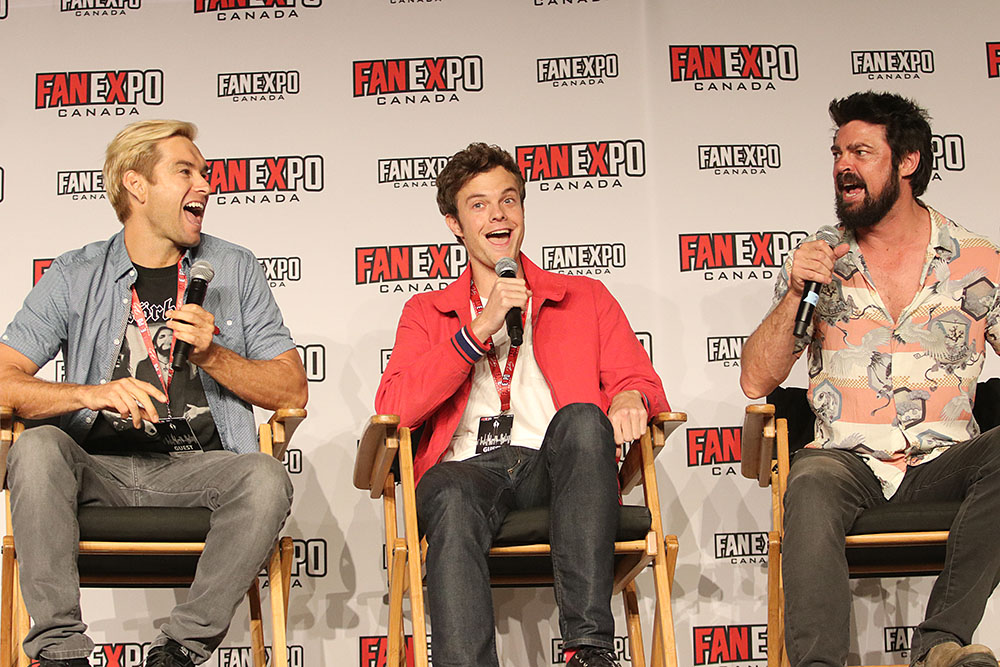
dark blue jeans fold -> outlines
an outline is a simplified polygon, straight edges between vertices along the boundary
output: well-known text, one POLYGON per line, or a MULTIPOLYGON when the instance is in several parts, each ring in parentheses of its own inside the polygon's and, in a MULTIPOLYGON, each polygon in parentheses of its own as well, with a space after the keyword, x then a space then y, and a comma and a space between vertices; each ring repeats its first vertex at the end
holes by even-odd
POLYGON ((428 541, 426 570, 428 607, 432 628, 432 651, 436 667, 498 665, 495 642, 495 624, 486 555, 505 516, 512 510, 549 505, 555 597, 558 605, 560 629, 567 648, 585 645, 613 648, 614 622, 610 606, 613 583, 613 544, 618 522, 618 491, 613 430, 606 416, 593 404, 571 404, 560 409, 551 421, 539 451, 510 445, 464 461, 450 461, 435 465, 422 478, 416 492, 419 526, 428 541))
POLYGON ((888 502, 959 500, 962 504, 949 532, 944 568, 934 584, 924 618, 913 635, 910 657, 912 665, 935 645, 949 640, 968 645, 983 615, 987 601, 1000 579, 1000 552, 995 542, 1000 526, 1000 427, 951 447, 934 460, 909 468, 894 496, 886 501, 877 478, 858 456, 843 450, 802 450, 794 455, 786 491, 782 569, 785 590, 786 644, 791 666, 818 665, 841 667, 846 663, 849 643, 850 592, 844 538, 863 509, 888 502))

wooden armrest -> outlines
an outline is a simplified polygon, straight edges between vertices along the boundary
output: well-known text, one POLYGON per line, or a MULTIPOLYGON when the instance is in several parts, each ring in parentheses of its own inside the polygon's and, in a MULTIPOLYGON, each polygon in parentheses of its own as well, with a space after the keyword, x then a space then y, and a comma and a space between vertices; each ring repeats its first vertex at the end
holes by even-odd
POLYGON ((356 488, 370 491, 372 499, 380 497, 399 447, 398 439, 399 419, 398 415, 374 415, 369 420, 363 432, 356 457, 353 480, 356 488))
POLYGON ((0 406, 0 443, 9 446, 13 438, 13 428, 14 410, 7 406, 0 406))
MULTIPOLYGON (((666 440, 674 430, 688 420, 685 412, 663 412, 653 416, 651 423, 652 451, 654 459, 664 447, 666 440)), ((639 447, 633 445, 628 451, 622 463, 619 473, 619 482, 622 494, 626 494, 634 488, 641 480, 642 466, 641 452, 639 447)))
POLYGON ((268 422, 272 432, 272 440, 273 456, 279 460, 283 459, 288 444, 294 432, 307 415, 307 410, 299 408, 278 408, 268 422))
POLYGON ((760 487, 767 487, 770 483, 775 437, 774 404, 755 404, 747 406, 741 434, 741 474, 748 479, 757 479, 760 487))

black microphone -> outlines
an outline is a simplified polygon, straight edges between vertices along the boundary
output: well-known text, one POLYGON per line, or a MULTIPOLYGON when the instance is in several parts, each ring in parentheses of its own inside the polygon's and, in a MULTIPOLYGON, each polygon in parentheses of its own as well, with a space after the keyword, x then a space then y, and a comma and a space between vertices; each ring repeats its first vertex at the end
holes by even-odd
MULTIPOLYGON (((814 309, 819 299, 819 294, 822 284, 815 281, 805 281, 802 298, 796 314, 793 333, 796 338, 803 338, 806 334, 808 326, 812 319, 814 309)), ((823 226, 817 232, 817 240, 825 241, 832 249, 841 243, 840 231, 831 226, 823 226)))
MULTIPOLYGON (((523 330, 521 309, 517 307, 513 307, 506 313, 505 320, 508 334, 511 340, 511 345, 517 347, 521 345, 523 340, 523 330)), ((503 257, 495 264, 495 270, 498 276, 502 278, 515 278, 517 274, 517 265, 515 260, 509 257, 503 257)))
MULTIPOLYGON (((185 303, 192 303, 198 305, 202 305, 204 301, 208 284, 214 277, 214 270, 208 261, 200 260, 193 264, 190 273, 190 283, 185 294, 185 303)), ((171 366, 174 371, 179 370, 185 366, 191 347, 190 343, 180 340, 175 341, 171 366)))

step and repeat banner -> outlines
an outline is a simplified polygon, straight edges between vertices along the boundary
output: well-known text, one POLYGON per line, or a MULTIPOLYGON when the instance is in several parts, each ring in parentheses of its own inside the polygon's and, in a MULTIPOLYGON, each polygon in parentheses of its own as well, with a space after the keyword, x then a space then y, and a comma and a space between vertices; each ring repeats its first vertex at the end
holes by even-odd
MULTIPOLYGON (((673 407, 690 415, 657 462, 666 531, 678 534, 681 548, 672 598, 681 666, 760 667, 766 659, 766 531, 770 528, 769 493, 738 475, 740 426, 745 402, 738 385, 740 350, 769 305, 777 268, 800 239, 833 219, 830 100, 858 90, 893 90, 917 99, 933 115, 935 172, 924 200, 973 231, 998 238, 994 159, 1000 150, 994 119, 1000 102, 1000 6, 972 0, 947 8, 936 2, 827 3, 637 0, 0 0, 0 214, 4 260, 0 265, 0 319, 7 322, 53 257, 119 230, 100 175, 105 145, 127 122, 178 117, 200 126, 199 146, 210 163, 212 192, 204 230, 254 250, 296 339, 310 379, 309 419, 297 433, 286 461, 297 498, 285 531, 296 539, 288 629, 292 666, 383 666, 387 619, 381 507, 351 485, 355 447, 391 348, 398 315, 409 296, 448 285, 468 262, 436 209, 434 180, 448 157, 472 141, 496 142, 513 153, 527 181, 525 253, 545 269, 601 279, 620 300, 662 378, 673 407)), ((852 661, 903 662, 932 583, 929 579, 854 582, 852 661)), ((155 629, 185 591, 84 591, 83 611, 99 647, 90 660, 94 666, 135 667, 155 629)), ((521 666, 563 663, 552 590, 497 590, 495 596, 501 664, 521 666)), ((249 665, 247 622, 241 610, 222 649, 207 664, 222 667, 249 665)), ((997 644, 1000 610, 992 603, 977 639, 997 644)), ((620 659, 630 662, 620 603, 615 601, 620 659)), ((642 575, 642 606, 652 620, 651 574, 642 575)), ((62 376, 57 359, 40 372, 50 380, 62 376)))

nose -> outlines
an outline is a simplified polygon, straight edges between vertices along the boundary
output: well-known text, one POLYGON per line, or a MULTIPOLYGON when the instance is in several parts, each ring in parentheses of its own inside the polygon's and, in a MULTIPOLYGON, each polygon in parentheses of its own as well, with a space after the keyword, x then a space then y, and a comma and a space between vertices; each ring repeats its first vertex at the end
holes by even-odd
POLYGON ((194 188, 198 193, 208 194, 210 190, 209 182, 208 182, 207 178, 200 173, 197 173, 194 180, 194 188))
POLYGON ((490 212, 490 219, 494 221, 501 221, 506 219, 506 215, 503 209, 503 207, 497 204, 492 204, 490 212))

